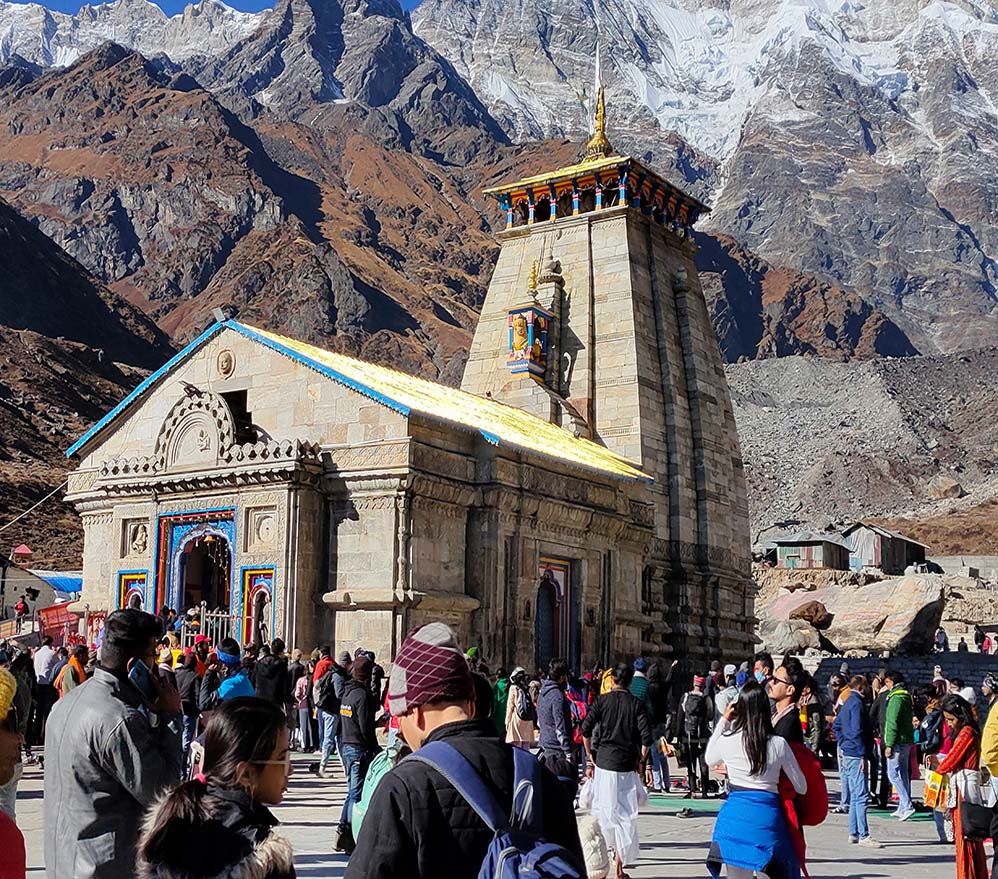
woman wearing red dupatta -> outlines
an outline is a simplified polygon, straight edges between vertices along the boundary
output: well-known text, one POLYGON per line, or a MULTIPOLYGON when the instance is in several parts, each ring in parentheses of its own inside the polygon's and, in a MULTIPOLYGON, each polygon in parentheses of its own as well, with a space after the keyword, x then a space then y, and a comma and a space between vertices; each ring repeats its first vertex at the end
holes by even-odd
POLYGON ((945 720, 954 736, 951 750, 935 768, 937 772, 950 775, 950 790, 955 791, 956 803, 953 813, 956 851, 956 879, 988 879, 989 874, 983 841, 964 839, 959 803, 965 799, 978 803, 982 801, 979 778, 980 733, 971 707, 961 696, 949 695, 943 699, 941 706, 945 720))

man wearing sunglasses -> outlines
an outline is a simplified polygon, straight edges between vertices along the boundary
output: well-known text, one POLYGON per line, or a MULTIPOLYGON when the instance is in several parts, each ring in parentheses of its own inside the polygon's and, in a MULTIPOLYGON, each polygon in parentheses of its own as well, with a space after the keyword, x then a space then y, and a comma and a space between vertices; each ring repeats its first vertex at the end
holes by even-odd
POLYGON ((799 660, 790 657, 774 671, 768 682, 768 692, 775 705, 773 724, 775 734, 792 742, 804 744, 804 737, 797 702, 806 680, 806 674, 799 660))

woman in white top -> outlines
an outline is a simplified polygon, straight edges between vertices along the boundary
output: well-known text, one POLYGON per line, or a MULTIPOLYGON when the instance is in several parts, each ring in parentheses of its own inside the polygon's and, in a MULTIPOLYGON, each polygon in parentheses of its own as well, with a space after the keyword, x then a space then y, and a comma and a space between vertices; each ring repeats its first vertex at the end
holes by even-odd
POLYGON ((708 870, 717 879, 724 864, 728 879, 750 879, 756 873, 781 879, 801 879, 800 863, 789 832, 779 792, 781 773, 785 774, 799 795, 807 793, 807 783, 788 742, 773 732, 769 699, 764 687, 750 680, 744 686, 738 699, 727 708, 708 743, 705 756, 708 765, 724 764, 729 786, 729 796, 718 816, 707 861, 708 870))

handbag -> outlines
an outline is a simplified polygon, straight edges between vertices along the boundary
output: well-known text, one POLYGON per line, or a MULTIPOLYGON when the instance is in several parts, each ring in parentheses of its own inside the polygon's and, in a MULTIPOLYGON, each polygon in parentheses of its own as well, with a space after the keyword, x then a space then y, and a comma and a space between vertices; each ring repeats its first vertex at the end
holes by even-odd
POLYGON ((991 808, 968 801, 962 801, 959 806, 962 832, 965 839, 980 841, 991 838, 991 829, 994 812, 991 808))

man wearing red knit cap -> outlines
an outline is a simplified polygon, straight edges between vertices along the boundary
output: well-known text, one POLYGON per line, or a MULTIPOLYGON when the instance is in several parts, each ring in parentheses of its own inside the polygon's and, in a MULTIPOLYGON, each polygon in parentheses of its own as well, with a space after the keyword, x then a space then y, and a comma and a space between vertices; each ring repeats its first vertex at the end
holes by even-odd
MULTIPOLYGON (((386 879, 403 876, 413 879, 445 876, 449 879, 476 879, 493 835, 482 819, 436 768, 416 760, 404 759, 377 785, 344 879, 386 879)), ((512 749, 500 739, 491 720, 475 720, 475 692, 470 667, 451 630, 442 623, 430 623, 411 632, 401 646, 389 677, 387 696, 390 713, 399 719, 400 734, 414 751, 432 742, 446 742, 470 763, 508 815, 512 808, 514 771, 512 749)), ((552 773, 543 772, 540 793, 545 841, 560 845, 584 862, 571 799, 552 773)))

